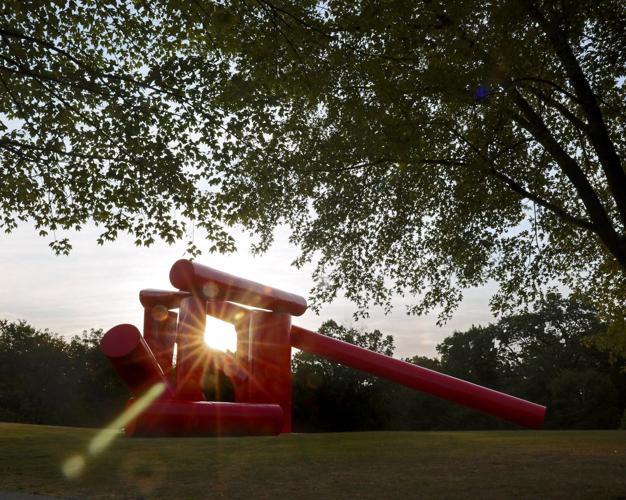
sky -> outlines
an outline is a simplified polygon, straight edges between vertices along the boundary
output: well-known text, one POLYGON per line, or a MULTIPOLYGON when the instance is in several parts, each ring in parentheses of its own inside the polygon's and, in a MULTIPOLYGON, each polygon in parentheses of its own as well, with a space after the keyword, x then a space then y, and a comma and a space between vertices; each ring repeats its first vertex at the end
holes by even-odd
MULTIPOLYGON (((48 246, 49 240, 38 237, 32 225, 24 224, 10 234, 0 234, 0 319, 23 319, 32 325, 68 337, 92 328, 108 329, 120 323, 131 323, 141 329, 143 314, 138 298, 139 291, 146 288, 173 289, 168 277, 170 268, 176 260, 186 257, 184 242, 169 246, 161 241, 149 248, 135 246, 130 237, 122 236, 117 241, 100 246, 96 242, 98 229, 90 226, 77 233, 63 234, 70 237, 73 249, 69 256, 56 256, 48 246)), ((455 330, 465 330, 473 324, 486 324, 493 320, 487 302, 495 289, 492 284, 483 288, 466 290, 464 301, 451 320, 442 327, 437 327, 435 314, 422 317, 406 316, 404 305, 409 299, 396 298, 392 313, 385 315, 381 308, 372 308, 369 318, 355 321, 352 316, 355 306, 343 298, 323 307, 318 315, 310 311, 292 320, 294 324, 315 330, 327 319, 333 319, 341 324, 370 330, 377 329, 394 337, 396 348, 395 357, 436 356, 435 346, 455 330)), ((200 255, 195 261, 220 270, 306 297, 312 286, 312 266, 299 269, 289 265, 298 254, 297 248, 288 243, 287 229, 279 228, 276 233, 276 241, 267 253, 254 257, 248 250, 250 240, 243 234, 237 235, 238 252, 230 255, 200 255)), ((212 338, 216 338, 215 347, 223 347, 233 340, 224 334, 218 335, 219 324, 212 323, 212 338)), ((196 245, 201 247, 202 243, 196 235, 196 245)))

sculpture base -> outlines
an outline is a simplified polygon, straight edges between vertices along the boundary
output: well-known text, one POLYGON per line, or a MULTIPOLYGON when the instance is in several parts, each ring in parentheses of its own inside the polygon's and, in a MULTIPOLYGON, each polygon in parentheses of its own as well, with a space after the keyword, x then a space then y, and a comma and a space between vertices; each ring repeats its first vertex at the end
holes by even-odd
MULTIPOLYGON (((169 400, 159 400, 150 405, 139 417, 125 428, 126 435, 140 437, 235 436, 276 435, 280 433, 283 425, 284 417, 282 408, 276 404, 256 404, 220 402, 169 400)), ((131 398, 129 405, 133 402, 131 398)))

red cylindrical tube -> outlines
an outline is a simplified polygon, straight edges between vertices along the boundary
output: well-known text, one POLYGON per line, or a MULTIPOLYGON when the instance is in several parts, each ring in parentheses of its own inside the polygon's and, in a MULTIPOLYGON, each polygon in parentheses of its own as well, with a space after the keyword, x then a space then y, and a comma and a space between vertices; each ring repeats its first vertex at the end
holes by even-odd
POLYGON ((204 376, 207 349, 204 340, 204 333, 206 321, 206 302, 198 297, 191 296, 182 300, 180 304, 177 338, 176 383, 176 389, 177 397, 191 401, 197 401, 205 399, 202 389, 202 384, 204 376))
POLYGON ((147 308, 157 306, 161 306, 167 309, 173 309, 178 308, 182 299, 188 297, 189 293, 182 291, 176 291, 151 289, 140 290, 139 298, 142 305, 147 308))
POLYGON ((231 379, 233 384, 235 396, 235 401, 240 402, 246 402, 250 401, 250 391, 249 387, 250 369, 250 314, 246 313, 242 319, 235 324, 237 336, 237 341, 236 362, 241 376, 236 379, 231 379))
POLYGON ((426 393, 475 409, 529 428, 542 428, 546 408, 540 405, 437 372, 361 348, 293 325, 291 332, 291 343, 293 347, 389 380, 426 393))
POLYGON ((279 403, 283 409, 284 417, 282 432, 291 432, 291 413, 292 397, 291 374, 291 346, 290 342, 291 316, 285 313, 277 313, 265 311, 252 311, 250 315, 250 335, 249 358, 250 373, 248 385, 249 389, 248 397, 251 403, 279 403))
POLYGON ((182 258, 174 264, 170 272, 170 281, 177 288, 200 294, 208 299, 228 300, 277 312, 285 312, 298 317, 303 314, 307 308, 306 301, 303 297, 231 275, 190 261, 182 258))
POLYGON ((114 327, 105 334, 101 341, 100 347, 105 356, 110 360, 118 374, 130 389, 133 395, 138 396, 151 387, 161 382, 167 386, 166 395, 172 396, 173 392, 171 387, 152 352, 136 327, 129 324, 122 324, 114 327))
POLYGON ((143 337, 153 353, 165 375, 169 378, 173 367, 173 355, 176 338, 177 321, 178 315, 176 312, 165 309, 155 309, 159 306, 144 308, 144 322, 143 337))
POLYGON ((280 406, 276 404, 249 404, 222 402, 188 401, 172 400, 161 400, 155 402, 146 409, 136 420, 126 427, 125 431, 127 436, 183 436, 233 436, 256 435, 279 435, 283 422, 283 412, 280 406))

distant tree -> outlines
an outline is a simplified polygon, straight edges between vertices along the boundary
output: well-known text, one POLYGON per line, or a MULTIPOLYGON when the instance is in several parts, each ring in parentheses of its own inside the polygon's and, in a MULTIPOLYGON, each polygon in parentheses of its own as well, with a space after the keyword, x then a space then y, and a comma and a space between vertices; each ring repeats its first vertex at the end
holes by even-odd
POLYGON ((71 369, 71 363, 65 351, 65 343, 47 331, 39 331, 22 321, 12 323, 2 320, 0 324, 0 411, 3 419, 40 423, 52 423, 59 424, 68 418, 68 408, 73 405, 76 395, 70 382, 69 373, 71 369))
POLYGON ((484 328, 472 326, 469 330, 462 332, 455 332, 436 347, 441 357, 441 365, 448 374, 465 379, 478 384, 498 388, 503 383, 500 379, 503 371, 504 359, 502 359, 497 344, 495 328, 489 327, 484 328))
POLYGON ((128 396, 128 392, 119 381, 109 363, 99 351, 99 340, 102 335, 102 330, 92 330, 68 342, 46 330, 37 330, 23 321, 11 322, 0 319, 0 420, 61 425, 100 426, 105 425, 122 409, 128 396))
POLYGON ((71 363, 71 371, 69 375, 78 396, 78 400, 72 410, 79 425, 86 426, 104 426, 122 411, 129 396, 129 391, 116 373, 108 359, 103 356, 100 347, 100 341, 104 333, 102 329, 91 329, 66 341, 66 351, 71 363))
POLYGON ((442 369, 453 375, 544 404, 548 407, 547 425, 551 427, 616 427, 626 403, 626 375, 621 369, 624 364, 623 359, 610 362, 608 355, 595 348, 593 339, 604 334, 608 325, 601 322, 593 308, 573 298, 565 299, 556 294, 549 294, 544 301, 536 306, 534 311, 504 317, 496 323, 485 327, 473 327, 465 332, 456 332, 436 347, 441 356, 442 369))
POLYGON ((613 374, 596 368, 582 367, 576 370, 567 368, 559 372, 549 384, 549 403, 552 414, 548 424, 560 428, 614 428, 619 425, 621 412, 624 412, 624 383, 621 384, 622 393, 621 397, 616 386, 613 374))

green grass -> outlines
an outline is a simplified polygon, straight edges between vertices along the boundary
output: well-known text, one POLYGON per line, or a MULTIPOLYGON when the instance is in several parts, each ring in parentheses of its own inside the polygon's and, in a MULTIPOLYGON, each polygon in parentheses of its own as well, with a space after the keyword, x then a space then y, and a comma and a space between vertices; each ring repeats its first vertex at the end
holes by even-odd
POLYGON ((70 481, 61 472, 63 462, 74 454, 85 455, 96 430, 0 423, 0 491, 14 491, 83 498, 246 498, 252 500, 263 498, 325 499, 330 498, 596 498, 626 499, 626 431, 396 432, 302 434, 255 438, 126 439, 120 435, 104 453, 87 460, 83 474, 70 481))

